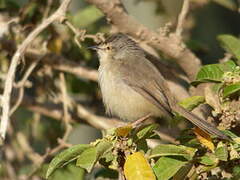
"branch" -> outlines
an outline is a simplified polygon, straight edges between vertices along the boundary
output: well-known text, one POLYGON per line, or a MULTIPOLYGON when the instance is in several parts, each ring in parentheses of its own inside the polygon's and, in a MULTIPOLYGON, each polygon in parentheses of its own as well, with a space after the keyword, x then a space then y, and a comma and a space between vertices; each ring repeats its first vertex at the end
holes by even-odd
POLYGON ((94 127, 98 129, 102 129, 103 130, 112 128, 124 125, 125 124, 121 121, 116 119, 107 118, 100 116, 96 115, 81 105, 79 104, 77 104, 77 116, 84 120, 89 124, 94 127))
POLYGON ((176 30, 176 35, 179 37, 181 37, 181 33, 182 35, 184 21, 186 17, 187 13, 189 9, 189 0, 183 0, 183 4, 182 9, 178 17, 178 22, 176 30))
MULTIPOLYGON (((96 128, 101 129, 107 129, 123 125, 123 122, 119 120, 96 115, 83 106, 79 104, 75 103, 73 103, 74 109, 76 109, 76 112, 68 112, 70 113, 69 117, 68 122, 80 122, 78 121, 84 122, 91 125, 96 128)), ((63 118, 63 112, 61 106, 52 104, 50 103, 39 103, 35 102, 33 98, 29 96, 25 95, 22 102, 21 106, 33 112, 61 121, 63 118)))
POLYGON ((68 95, 67 92, 67 90, 65 78, 64 74, 61 72, 59 77, 60 79, 59 85, 60 87, 61 94, 61 98, 63 106, 63 117, 65 128, 65 132, 63 137, 63 141, 66 141, 72 129, 72 127, 70 123, 70 116, 69 109, 71 105, 71 100, 68 95))
MULTIPOLYGON (((72 74, 80 78, 81 78, 93 81, 97 81, 98 79, 98 72, 97 70, 88 68, 78 64, 69 59, 67 59, 62 56, 50 53, 45 55, 44 56, 41 60, 42 63, 50 66, 55 70, 56 70, 72 74)), ((176 69, 164 63, 162 63, 159 59, 149 54, 147 56, 151 61, 159 70, 167 81, 170 88, 175 90, 173 92, 179 101, 180 100, 184 98, 189 97, 189 94, 186 88, 184 88, 182 84, 188 82, 183 78, 178 75, 183 73, 176 69)), ((26 51, 26 59, 32 61, 36 61, 38 58, 43 56, 42 53, 37 50, 31 50, 30 49, 26 51)))
POLYGON ((166 37, 166 36, 159 34, 150 30, 141 24, 131 17, 125 12, 120 0, 86 0, 90 3, 95 5, 104 13, 111 24, 117 27, 120 32, 126 33, 134 37, 145 41, 156 48, 160 50, 165 54, 170 57, 176 59, 177 62, 185 72, 190 80, 194 79, 201 65, 200 59, 197 58, 189 49, 185 47, 183 43, 173 36, 166 37))
POLYGON ((3 95, 2 100, 2 112, 0 128, 0 144, 1 146, 4 142, 5 138, 9 119, 10 103, 10 98, 12 90, 13 84, 13 82, 15 78, 15 73, 18 63, 20 59, 24 54, 27 48, 36 37, 47 27, 52 23, 57 20, 60 20, 64 18, 68 7, 71 1, 72 0, 64 0, 60 6, 55 13, 54 13, 48 18, 41 23, 36 29, 32 31, 29 35, 18 48, 13 57, 8 71, 5 83, 3 95))
MULTIPOLYGON (((42 60, 42 62, 48 65, 52 68, 56 70, 65 72, 78 76, 78 77, 94 81, 97 81, 98 79, 98 74, 97 70, 84 67, 74 62, 67 59, 62 56, 54 54, 48 53, 50 54, 46 54, 42 60)), ((28 50, 26 53, 27 58, 29 58, 29 60, 35 61, 35 60, 43 55, 40 54, 42 53, 35 50, 28 50)))
POLYGON ((13 85, 17 88, 19 88, 19 92, 18 99, 17 99, 15 104, 13 106, 10 111, 10 116, 15 112, 20 105, 22 101, 24 94, 25 83, 26 83, 28 78, 37 65, 38 63, 42 58, 42 56, 40 57, 30 65, 23 77, 22 80, 15 84, 13 85))

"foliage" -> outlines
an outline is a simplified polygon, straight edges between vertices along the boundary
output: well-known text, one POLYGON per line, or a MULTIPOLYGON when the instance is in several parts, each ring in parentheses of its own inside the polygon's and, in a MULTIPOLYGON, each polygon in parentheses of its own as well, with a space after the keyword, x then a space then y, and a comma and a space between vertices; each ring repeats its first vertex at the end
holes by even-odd
MULTIPOLYGON (((85 158, 78 158, 76 167, 83 163, 89 166, 80 166, 88 171, 93 168, 93 162, 96 163, 97 161, 105 167, 117 170, 124 167, 124 175, 130 180, 140 174, 139 178, 146 179, 158 179, 165 180, 172 178, 177 179, 181 179, 185 176, 190 177, 195 177, 202 173, 217 173, 217 176, 221 176, 221 171, 232 172, 232 178, 239 177, 236 164, 240 159, 240 137, 227 130, 223 131, 227 135, 232 138, 232 142, 226 142, 213 139, 207 134, 199 129, 194 130, 196 137, 186 132, 179 137, 180 145, 168 144, 161 144, 153 148, 146 146, 146 140, 156 136, 155 131, 157 125, 152 124, 139 128, 131 128, 131 125, 115 129, 113 134, 108 134, 102 139, 95 142, 92 146, 80 153, 76 154, 76 158, 80 156, 85 152, 85 158), (97 150, 92 149, 97 149, 98 145, 108 140, 108 148, 96 158, 97 150), (145 143, 137 143, 143 141, 145 143)), ((239 87, 240 68, 233 60, 229 60, 223 63, 207 65, 202 67, 197 75, 196 79, 193 83, 194 85, 207 82, 213 82, 213 87, 220 85, 216 91, 221 102, 220 106, 225 106, 227 101, 231 101, 230 97, 238 95, 239 87)), ((208 103, 203 96, 193 96, 178 103, 190 111, 202 103, 208 103)), ((231 53, 239 53, 233 47, 237 47, 235 43, 239 41, 227 43, 233 39, 225 38, 229 36, 220 36, 225 48, 232 49, 231 53)), ((55 158, 59 159, 60 154, 53 159, 48 168, 53 169, 59 168, 54 164, 55 158)), ((61 161, 66 161, 63 157, 61 161)), ((48 173, 47 177, 52 174, 48 173)), ((235 55, 237 59, 237 54, 233 54, 235 55)), ((67 153, 67 149, 64 153, 67 153)))
MULTIPOLYGON (((95 78, 85 78, 81 73, 87 69, 91 74, 95 74, 99 63, 96 54, 87 48, 99 42, 104 33, 119 31, 118 27, 111 28, 111 19, 105 18, 104 13, 91 4, 83 0, 73 0, 66 17, 69 23, 75 28, 75 32, 64 23, 55 22, 43 31, 37 38, 33 40, 22 58, 17 70, 12 97, 11 108, 15 105, 23 90, 23 98, 16 112, 12 114, 6 141, 2 152, 3 157, 0 167, 0 179, 48 179, 52 180, 71 179, 118 179, 119 172, 129 180, 135 179, 136 175, 140 179, 169 179, 180 180, 185 178, 192 179, 226 179, 235 180, 240 179, 240 136, 239 132, 240 116, 240 40, 231 34, 239 33, 238 4, 233 0, 225 1, 221 0, 205 1, 197 0, 191 1, 191 9, 183 26, 184 34, 183 38, 188 46, 202 61, 204 65, 200 69, 195 79, 191 84, 201 91, 201 95, 196 95, 182 100, 179 104, 190 111, 205 104, 210 112, 208 120, 216 123, 221 130, 233 140, 229 142, 214 138, 198 129, 187 129, 185 124, 182 120, 172 123, 172 128, 169 132, 169 123, 161 121, 161 126, 154 123, 146 124, 136 127, 131 124, 120 127, 102 131, 103 138, 93 124, 89 122, 93 119, 106 119, 98 86, 95 78), (37 60, 37 64, 22 87, 17 83, 24 79, 25 74, 37 60), (171 143, 157 131, 165 132, 178 138, 171 143), (66 93, 68 98, 64 99, 61 76, 64 73, 66 93), (91 130, 84 130, 85 124, 92 126, 91 130), (79 113, 78 105, 85 109, 79 113), (218 62, 225 52, 225 57, 218 62)), ((0 0, 0 90, 3 91, 5 79, 13 55, 17 48, 36 27, 56 10, 62 1, 44 0, 0 0)), ((158 32, 171 37, 175 26, 173 19, 178 19, 178 10, 181 4, 165 0, 133 0, 133 5, 128 7, 130 1, 124 1, 127 11, 135 18, 146 22, 146 29, 152 24, 163 27, 166 22, 172 21, 172 25, 167 25, 158 32), (137 12, 131 12, 139 5, 141 9, 137 12), (149 10, 153 18, 148 17, 149 10)), ((162 54, 170 68, 173 61, 162 52, 156 52, 162 54)), ((146 33, 139 31, 139 35, 146 33)))
MULTIPOLYGON (((159 139, 154 132, 153 126, 157 129, 157 125, 150 124, 142 128, 133 128, 126 137, 118 136, 115 129, 114 133, 106 135, 103 139, 98 140, 89 145, 77 145, 70 148, 64 151, 55 157, 49 165, 47 174, 47 178, 51 176, 58 167, 60 163, 63 167, 73 160, 75 161, 75 165, 83 168, 90 172, 97 162, 98 162, 106 168, 116 170, 124 166, 124 173, 128 179, 132 180, 132 177, 136 177, 136 174, 141 174, 140 179, 156 179, 168 179, 174 176, 174 179, 181 179, 179 176, 179 171, 190 177, 196 174, 213 171, 217 167, 223 168, 229 164, 233 164, 240 160, 240 155, 236 156, 240 151, 240 146, 239 137, 229 131, 225 131, 226 134, 232 137, 233 141, 231 142, 225 142, 214 139, 210 140, 214 147, 210 152, 202 143, 203 142, 197 140, 197 138, 189 134, 185 134, 181 136, 180 143, 182 145, 166 144, 161 144, 153 148, 148 147, 146 148, 137 142, 144 141, 152 137, 159 139), (80 148, 79 153, 74 153, 74 157, 71 156, 74 148, 80 148), (71 161, 70 159, 65 157, 71 157, 71 161), (81 150, 83 146, 85 149, 81 150), (136 135, 143 134, 140 136, 136 135)), ((230 166, 232 172, 235 167, 236 166, 230 166)), ((221 174, 221 171, 216 172, 221 174)))

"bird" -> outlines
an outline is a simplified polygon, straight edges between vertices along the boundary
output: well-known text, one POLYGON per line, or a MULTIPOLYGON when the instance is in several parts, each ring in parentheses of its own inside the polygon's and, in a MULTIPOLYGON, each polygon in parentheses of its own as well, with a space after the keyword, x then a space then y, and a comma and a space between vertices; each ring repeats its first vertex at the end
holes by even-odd
POLYGON ((99 75, 99 83, 102 95, 104 105, 108 114, 116 116, 125 121, 135 121, 149 114, 154 117, 168 117, 165 119, 169 119, 173 117, 176 112, 187 119, 202 130, 208 133, 216 136, 221 139, 229 140, 229 137, 223 133, 214 126, 196 115, 180 106, 174 96, 171 92, 166 81, 159 70, 156 67, 147 57, 145 51, 130 37, 122 33, 117 33, 110 36, 103 42, 96 46, 89 47, 92 49, 96 50, 98 55, 100 64, 98 69, 99 75))

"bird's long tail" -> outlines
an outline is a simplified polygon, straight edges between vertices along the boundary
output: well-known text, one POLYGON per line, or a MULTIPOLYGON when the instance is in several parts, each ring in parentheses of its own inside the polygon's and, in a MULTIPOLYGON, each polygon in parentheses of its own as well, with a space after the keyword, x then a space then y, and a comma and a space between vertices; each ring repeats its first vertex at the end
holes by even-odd
POLYGON ((230 140, 230 138, 228 137, 215 127, 206 121, 205 121, 198 117, 194 114, 190 112, 182 107, 178 105, 176 107, 175 105, 175 110, 173 110, 177 112, 181 115, 190 121, 195 125, 201 129, 213 135, 215 135, 220 138, 226 140, 230 140))

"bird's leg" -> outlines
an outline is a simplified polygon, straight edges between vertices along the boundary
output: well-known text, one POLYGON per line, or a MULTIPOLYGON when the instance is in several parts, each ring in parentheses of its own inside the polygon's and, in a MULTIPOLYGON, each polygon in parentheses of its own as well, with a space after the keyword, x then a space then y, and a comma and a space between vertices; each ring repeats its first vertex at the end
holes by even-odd
POLYGON ((131 126, 134 128, 140 125, 141 124, 150 117, 151 117, 151 113, 148 114, 142 117, 131 123, 131 126))
POLYGON ((151 116, 151 114, 147 114, 147 115, 142 117, 131 123, 126 124, 117 128, 116 127, 116 132, 118 136, 125 137, 127 137, 128 136, 130 131, 134 128, 138 127, 140 125, 151 116))

